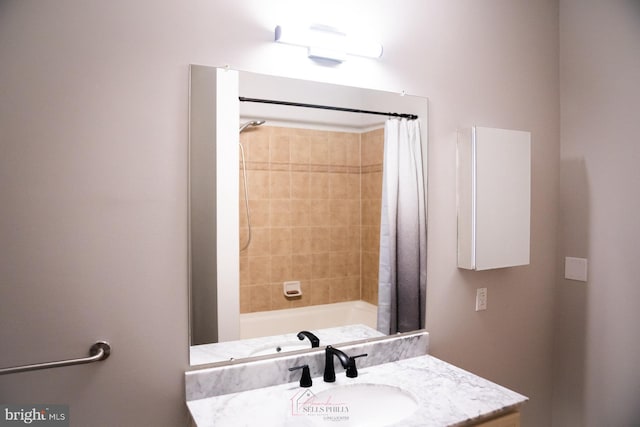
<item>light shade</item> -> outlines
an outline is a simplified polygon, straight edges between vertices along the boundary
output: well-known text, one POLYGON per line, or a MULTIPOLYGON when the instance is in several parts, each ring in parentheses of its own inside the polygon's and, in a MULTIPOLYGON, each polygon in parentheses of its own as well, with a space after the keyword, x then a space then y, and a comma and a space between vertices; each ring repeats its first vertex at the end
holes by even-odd
POLYGON ((308 48, 308 56, 312 58, 317 58, 326 59, 337 62, 342 62, 347 59, 347 55, 352 55, 373 58, 377 58, 381 57, 383 51, 382 44, 350 36, 334 28, 320 25, 315 25, 301 28, 291 27, 285 27, 278 25, 275 29, 275 41, 288 44, 306 47, 308 48))

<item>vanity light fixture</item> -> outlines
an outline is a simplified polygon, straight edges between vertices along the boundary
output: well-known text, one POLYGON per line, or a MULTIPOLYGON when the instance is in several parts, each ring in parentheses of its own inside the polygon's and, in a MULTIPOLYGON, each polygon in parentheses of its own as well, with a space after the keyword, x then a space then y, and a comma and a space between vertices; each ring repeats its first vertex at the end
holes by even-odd
POLYGON ((357 38, 349 35, 332 27, 321 25, 312 25, 305 28, 285 27, 278 25, 275 29, 275 41, 277 42, 305 47, 308 49, 308 57, 314 59, 321 59, 328 60, 340 63, 346 60, 348 55, 360 56, 371 58, 381 58, 383 51, 382 44, 371 41, 357 38))

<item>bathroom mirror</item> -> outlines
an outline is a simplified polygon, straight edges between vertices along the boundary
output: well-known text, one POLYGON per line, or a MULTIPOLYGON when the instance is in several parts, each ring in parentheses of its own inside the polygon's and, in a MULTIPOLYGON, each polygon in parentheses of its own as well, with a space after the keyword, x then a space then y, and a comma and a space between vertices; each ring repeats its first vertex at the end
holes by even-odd
POLYGON ((421 123, 423 163, 426 170, 427 98, 204 66, 192 65, 190 75, 190 175, 189 206, 190 324, 191 364, 198 364, 247 357, 268 348, 299 350, 294 334, 301 330, 321 331, 321 344, 336 344, 381 335, 376 330, 378 260, 384 124, 389 116, 342 110, 412 114, 418 116, 421 123), (222 359, 202 357, 218 343, 247 351, 225 350, 222 359), (282 105, 281 101, 315 106, 282 105))

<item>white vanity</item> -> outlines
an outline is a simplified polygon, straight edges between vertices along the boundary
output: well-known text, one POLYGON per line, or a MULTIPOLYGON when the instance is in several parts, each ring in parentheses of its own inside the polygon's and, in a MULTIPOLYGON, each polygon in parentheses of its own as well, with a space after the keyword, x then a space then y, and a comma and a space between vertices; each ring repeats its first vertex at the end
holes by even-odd
POLYGON ((368 353, 369 357, 357 358, 358 374, 357 378, 347 378, 343 369, 336 363, 336 382, 326 383, 322 378, 325 356, 324 348, 296 352, 273 358, 256 358, 239 363, 224 364, 187 372, 186 379, 187 404, 195 426, 341 426, 454 426, 513 427, 519 426, 519 407, 526 401, 526 397, 427 354, 428 346, 428 333, 422 331, 366 340, 339 347, 349 355, 368 353), (290 373, 287 368, 309 364, 313 381, 312 387, 304 388, 299 386, 300 370, 290 373))

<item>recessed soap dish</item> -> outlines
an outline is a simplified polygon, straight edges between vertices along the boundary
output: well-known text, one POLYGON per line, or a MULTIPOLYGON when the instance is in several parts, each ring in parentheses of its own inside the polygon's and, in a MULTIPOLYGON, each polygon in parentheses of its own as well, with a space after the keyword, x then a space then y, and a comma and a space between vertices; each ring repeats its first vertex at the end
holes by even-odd
POLYGON ((301 296, 302 294, 300 283, 299 281, 288 281, 283 283, 283 292, 285 297, 290 298, 301 296))

